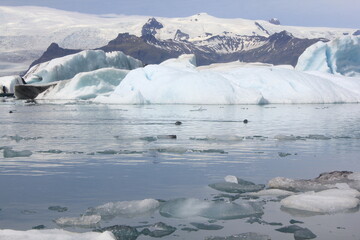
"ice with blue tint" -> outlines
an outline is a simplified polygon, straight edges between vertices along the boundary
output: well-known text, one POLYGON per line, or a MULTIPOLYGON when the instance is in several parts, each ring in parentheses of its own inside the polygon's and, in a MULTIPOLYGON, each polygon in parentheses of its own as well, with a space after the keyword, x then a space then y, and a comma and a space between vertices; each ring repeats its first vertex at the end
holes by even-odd
POLYGON ((194 55, 184 55, 176 59, 170 59, 158 65, 151 65, 131 71, 121 82, 109 97, 98 96, 94 101, 105 103, 134 104, 256 104, 279 103, 341 103, 360 102, 360 79, 328 74, 311 74, 281 66, 274 66, 262 64, 245 64, 238 62, 219 64, 196 68, 194 55))
POLYGON ((119 51, 111 52, 105 52, 101 50, 86 50, 81 52, 63 57, 50 60, 50 61, 38 64, 34 66, 28 71, 24 77, 27 83, 48 83, 72 78, 79 73, 92 71, 103 68, 114 68, 131 70, 142 66, 141 61, 135 59, 119 51))
POLYGON ((319 42, 307 48, 304 52, 299 58, 296 69, 302 71, 319 71, 327 73, 336 74, 352 77, 360 77, 360 36, 349 36, 351 35, 338 38, 329 42, 319 42))
POLYGON ((56 85, 48 89, 44 92, 38 95, 36 99, 73 99, 86 100, 94 98, 98 96, 108 95, 114 91, 115 87, 119 85, 121 81, 126 75, 130 70, 125 70, 113 68, 102 68, 94 71, 78 73, 72 79, 68 80, 61 81, 56 85))

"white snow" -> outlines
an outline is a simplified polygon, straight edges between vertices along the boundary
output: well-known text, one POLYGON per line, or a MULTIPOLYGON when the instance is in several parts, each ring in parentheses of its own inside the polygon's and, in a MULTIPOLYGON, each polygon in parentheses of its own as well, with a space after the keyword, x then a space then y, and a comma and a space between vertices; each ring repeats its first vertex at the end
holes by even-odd
POLYGON ((142 200, 125 201, 117 202, 110 202, 103 205, 98 206, 94 208, 90 208, 88 212, 91 213, 96 214, 107 217, 112 216, 121 216, 132 217, 145 214, 152 211, 156 210, 160 205, 159 201, 158 201, 154 199, 146 199, 142 200))
POLYGON ((341 212, 347 210, 352 209, 358 206, 360 202, 359 198, 360 194, 357 190, 351 189, 331 189, 318 192, 308 192, 296 195, 290 196, 284 199, 280 202, 283 207, 305 211, 313 212, 318 213, 332 213, 341 212))
POLYGON ((34 230, 22 231, 5 229, 1 230, 0 228, 0 239, 5 240, 116 240, 115 236, 111 232, 107 231, 103 233, 92 232, 80 233, 76 233, 63 230, 59 229, 41 230, 34 230))
POLYGON ((111 68, 104 68, 89 72, 80 73, 76 75, 72 79, 68 80, 61 81, 53 87, 48 89, 44 92, 38 95, 36 99, 60 99, 64 100, 69 99, 77 99, 86 100, 94 98, 101 95, 107 95, 114 91, 115 87, 119 85, 121 81, 126 75, 130 71, 111 68))
POLYGON ((5 87, 7 93, 14 93, 15 84, 16 85, 20 84, 19 85, 23 84, 20 76, 8 76, 4 77, 0 77, 0 93, 3 93, 3 87, 5 87))
POLYGON ((304 52, 299 58, 296 68, 297 70, 306 71, 318 71, 322 72, 335 74, 339 74, 351 77, 360 77, 360 36, 345 36, 325 43, 323 42, 319 42, 307 48, 304 52))
POLYGON ((196 68, 194 57, 189 54, 178 58, 168 60, 158 65, 151 65, 131 71, 109 97, 97 97, 94 101, 106 103, 129 104, 256 104, 277 103, 281 104, 306 103, 360 103, 360 78, 354 78, 318 73, 314 74, 295 70, 282 66, 278 67, 264 64, 248 64, 244 65, 235 63, 221 64, 214 66, 196 68))
POLYGON ((46 83, 69 79, 73 78, 77 74, 81 72, 87 72, 103 68, 107 68, 111 67, 121 69, 134 69, 142 66, 142 62, 126 55, 119 51, 107 53, 101 50, 85 50, 85 51, 59 58, 33 66, 26 74, 24 77, 27 83, 38 83, 36 82, 46 83))

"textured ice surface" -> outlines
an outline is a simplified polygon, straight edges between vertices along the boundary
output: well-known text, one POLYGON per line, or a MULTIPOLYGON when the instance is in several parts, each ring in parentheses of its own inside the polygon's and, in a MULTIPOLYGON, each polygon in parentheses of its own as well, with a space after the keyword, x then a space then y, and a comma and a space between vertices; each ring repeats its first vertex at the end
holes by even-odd
POLYGON ((315 75, 299 71, 273 66, 261 66, 251 65, 246 67, 232 63, 217 65, 219 67, 197 68, 193 65, 195 61, 193 56, 187 55, 179 58, 168 60, 159 65, 151 65, 131 71, 109 97, 97 97, 95 101, 107 103, 138 104, 255 104, 278 103, 328 103, 351 102, 360 102, 360 82, 358 78, 349 78, 330 75, 315 75), (229 65, 236 65, 229 69, 229 65))
POLYGON ((317 178, 306 180, 302 179, 298 180, 287 178, 282 177, 278 177, 271 179, 268 183, 268 188, 273 188, 286 190, 293 191, 319 191, 328 189, 335 188, 337 183, 349 183, 350 187, 353 181, 347 177, 353 172, 345 171, 335 171, 333 172, 329 172, 320 174, 317 178))
POLYGON ((5 87, 6 93, 14 93, 14 91, 15 85, 19 84, 23 84, 20 76, 8 76, 4 77, 0 77, 0 93, 4 93, 3 91, 3 87, 5 87))
POLYGON ((278 189, 264 189, 266 190, 257 191, 259 192, 254 192, 244 193, 244 195, 251 196, 284 196, 293 195, 294 193, 294 192, 278 189))
POLYGON ((313 232, 306 228, 303 228, 297 225, 291 225, 276 229, 274 230, 285 233, 293 233, 294 235, 295 240, 312 239, 316 238, 317 237, 313 232))
POLYGON ((360 202, 358 198, 360 194, 357 190, 351 189, 331 189, 318 192, 308 192, 300 194, 290 196, 284 199, 280 202, 283 207, 287 208, 318 213, 334 213, 352 209, 358 206, 360 202))
POLYGON ((130 226, 122 225, 115 225, 113 226, 107 227, 99 229, 93 230, 96 232, 110 232, 115 236, 116 240, 134 240, 138 238, 138 237, 141 233, 135 228, 130 226))
POLYGON ((149 227, 142 230, 141 233, 148 236, 158 238, 166 236, 171 234, 176 231, 176 228, 166 224, 162 222, 159 222, 154 224, 149 227))
POLYGON ((77 73, 92 71, 103 68, 134 69, 142 66, 142 62, 120 52, 112 52, 106 53, 101 50, 86 50, 81 52, 63 57, 54 59, 50 61, 33 66, 26 74, 24 77, 27 83, 46 83, 69 79, 73 78, 77 73))
POLYGON ((271 240, 271 238, 269 236, 256 233, 250 232, 249 233, 245 233, 239 234, 234 235, 225 237, 206 237, 205 240, 271 240))
POLYGON ((101 220, 101 216, 97 215, 88 215, 90 216, 72 217, 62 217, 55 220, 54 221, 57 225, 65 227, 68 226, 87 227, 93 227, 97 225, 101 220))
POLYGON ((160 208, 160 214, 165 217, 182 218, 190 218, 200 216, 211 219, 236 219, 243 218, 255 215, 259 215, 263 214, 262 206, 260 203, 252 202, 229 203, 227 202, 214 202, 190 198, 180 198, 165 202, 160 208))
POLYGON ((94 98, 98 96, 105 95, 109 94, 114 91, 115 87, 119 85, 121 81, 126 75, 128 72, 128 70, 124 70, 113 68, 104 68, 92 71, 80 73, 76 74, 73 78, 67 81, 61 81, 55 86, 48 89, 44 92, 38 95, 36 99, 77 99, 86 100, 94 98))
POLYGON ((32 230, 24 231, 10 230, 4 229, 6 230, 0 230, 0 239, 5 240, 63 240, 116 240, 114 236, 111 232, 98 233, 94 232, 80 233, 69 232, 64 230, 59 229, 43 230, 32 230))
POLYGON ((95 214, 99 215, 103 217, 113 217, 117 216, 132 217, 145 214, 150 212, 156 210, 160 205, 159 201, 152 199, 146 199, 142 200, 127 201, 115 202, 111 202, 92 208, 88 209, 87 214, 90 215, 95 214))
POLYGON ((296 68, 297 70, 306 71, 319 71, 334 74, 339 74, 352 77, 360 77, 360 36, 343 36, 345 37, 338 38, 329 42, 319 42, 307 48, 304 52, 299 58, 296 68))

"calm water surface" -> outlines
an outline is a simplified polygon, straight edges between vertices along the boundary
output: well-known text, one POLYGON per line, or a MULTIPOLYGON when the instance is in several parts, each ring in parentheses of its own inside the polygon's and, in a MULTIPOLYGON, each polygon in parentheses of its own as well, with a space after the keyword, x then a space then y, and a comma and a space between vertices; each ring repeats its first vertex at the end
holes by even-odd
MULTIPOLYGON (((153 198, 166 200, 181 197, 210 199, 219 192, 209 188, 208 184, 220 181, 227 175, 234 175, 253 182, 266 184, 269 179, 279 176, 294 178, 313 178, 326 171, 343 170, 360 171, 360 104, 312 105, 219 106, 163 105, 130 106, 83 104, 78 103, 61 105, 49 104, 26 104, 22 102, 2 102, 0 106, 0 148, 8 147, 16 151, 30 150, 32 155, 28 157, 5 158, 0 150, 0 230, 5 228, 25 230, 41 224, 49 228, 58 228, 52 220, 61 217, 77 217, 89 207, 96 206, 109 202, 153 198), (276 135, 293 135, 306 138, 297 141, 283 141, 276 139, 276 135), (67 206, 69 211, 61 213, 49 211, 48 207, 54 205, 67 206), (178 139, 155 139, 160 135, 176 135, 178 139), (176 126, 174 121, 182 121, 182 125, 176 126), (310 135, 321 135, 314 138, 307 138, 310 135), (278 153, 288 153, 284 158, 278 153), (247 124, 242 123, 244 119, 250 120, 247 124)), ((279 202, 267 202, 262 219, 269 222, 279 222, 289 226, 289 219, 303 220, 302 226, 311 229, 321 239, 360 239, 359 212, 312 216, 295 216, 281 210, 279 202)), ((133 226, 145 221, 152 223, 161 221, 178 228, 174 234, 162 239, 202 239, 207 236, 226 236, 250 231, 267 234, 273 239, 293 239, 293 235, 274 231, 278 226, 246 222, 247 219, 220 221, 216 223, 225 227, 221 230, 215 231, 204 230, 188 233, 180 230, 179 223, 188 226, 192 219, 173 219, 161 217, 157 212, 152 215, 130 218, 117 218, 100 224, 106 226, 121 224, 133 226)), ((71 231, 91 231, 91 229, 67 228, 71 231)), ((195 219, 206 224, 208 219, 195 219)), ((138 239, 147 239, 143 235, 138 239)))

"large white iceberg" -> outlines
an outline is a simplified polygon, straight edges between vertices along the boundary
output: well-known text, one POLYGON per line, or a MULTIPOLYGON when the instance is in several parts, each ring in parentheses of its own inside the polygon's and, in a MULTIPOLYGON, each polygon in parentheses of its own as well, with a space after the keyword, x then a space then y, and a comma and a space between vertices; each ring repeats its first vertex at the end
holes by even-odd
POLYGON ((15 85, 23 84, 23 82, 20 76, 15 75, 13 76, 0 77, 0 93, 14 93, 15 85))
POLYGON ((104 68, 93 71, 80 73, 76 75, 72 79, 68 80, 61 81, 57 84, 49 88, 45 91, 37 96, 37 99, 77 99, 86 100, 94 98, 101 95, 106 95, 112 93, 116 87, 120 84, 121 80, 126 76, 129 70, 125 70, 113 68, 104 68))
POLYGON ((116 240, 115 236, 109 231, 101 233, 96 232, 78 233, 70 232, 63 230, 59 229, 41 230, 32 230, 24 231, 10 230, 6 229, 2 230, 0 228, 0 239, 7 240, 25 240, 23 239, 30 240, 116 240))
POLYGON ((335 74, 339 74, 352 77, 360 77, 360 36, 343 36, 345 37, 338 38, 329 42, 319 42, 307 48, 304 52, 299 58, 296 68, 297 70, 306 71, 319 71, 327 73, 335 74))
POLYGON ((103 68, 114 68, 131 70, 142 66, 142 62, 127 55, 119 51, 107 53, 101 50, 87 50, 78 53, 59 58, 54 59, 47 62, 41 63, 34 66, 28 71, 24 77, 27 83, 48 83, 72 78, 79 73, 92 71, 103 68))
POLYGON ((131 71, 109 97, 97 97, 94 101, 106 103, 131 104, 256 104, 279 103, 356 103, 360 102, 360 78, 353 78, 341 76, 335 76, 328 74, 312 74, 294 70, 288 67, 257 64, 230 63, 196 68, 194 55, 186 55, 176 59, 168 60, 158 65, 151 65, 131 71))

